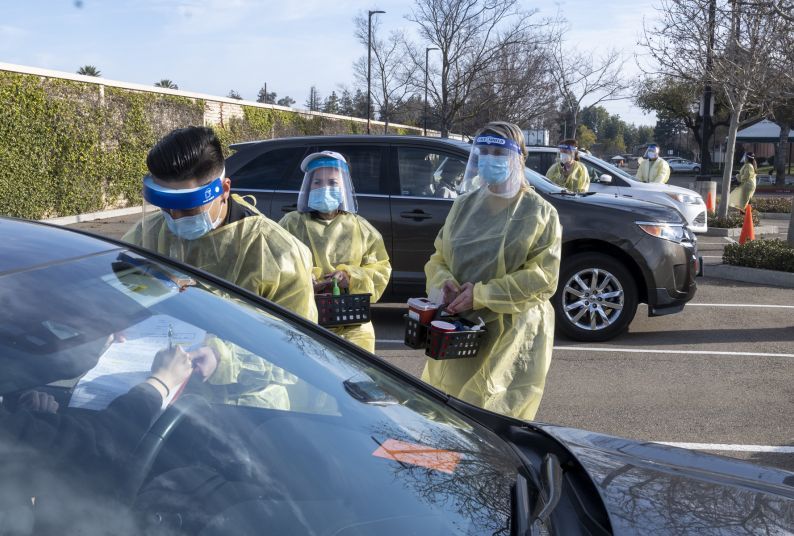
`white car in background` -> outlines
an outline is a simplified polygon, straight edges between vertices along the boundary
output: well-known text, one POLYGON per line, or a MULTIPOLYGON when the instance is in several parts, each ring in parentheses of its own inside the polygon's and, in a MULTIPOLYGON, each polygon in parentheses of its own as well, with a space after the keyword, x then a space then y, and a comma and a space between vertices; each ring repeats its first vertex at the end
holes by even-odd
MULTIPOLYGON (((697 192, 684 188, 668 184, 648 183, 639 182, 628 172, 605 161, 586 153, 580 153, 580 159, 589 172, 591 183, 588 191, 638 199, 676 208, 685 218, 690 229, 697 233, 704 233, 708 230, 706 207, 704 200, 697 192)), ((544 175, 558 157, 558 149, 554 147, 544 147, 532 146, 528 148, 527 166, 544 175)))
POLYGON ((666 159, 670 167, 672 172, 692 172, 699 173, 701 168, 700 164, 692 161, 677 157, 676 157, 666 159))

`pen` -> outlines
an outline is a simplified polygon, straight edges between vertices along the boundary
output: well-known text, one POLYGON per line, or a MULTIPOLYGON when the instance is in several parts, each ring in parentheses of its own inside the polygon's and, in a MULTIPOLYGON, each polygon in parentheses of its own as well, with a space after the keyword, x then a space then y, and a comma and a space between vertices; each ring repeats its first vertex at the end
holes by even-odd
POLYGON ((168 346, 169 350, 173 348, 172 339, 173 341, 173 329, 171 324, 169 324, 168 333, 168 346))

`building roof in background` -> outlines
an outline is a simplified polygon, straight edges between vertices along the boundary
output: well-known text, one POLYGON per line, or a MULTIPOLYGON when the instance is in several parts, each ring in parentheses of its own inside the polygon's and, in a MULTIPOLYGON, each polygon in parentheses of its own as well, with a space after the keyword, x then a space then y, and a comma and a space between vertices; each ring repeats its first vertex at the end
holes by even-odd
MULTIPOLYGON (((738 131, 737 136, 737 142, 774 143, 779 142, 780 132, 780 126, 771 121, 765 119, 738 131)), ((789 142, 794 142, 794 130, 791 130, 788 138, 789 142)))

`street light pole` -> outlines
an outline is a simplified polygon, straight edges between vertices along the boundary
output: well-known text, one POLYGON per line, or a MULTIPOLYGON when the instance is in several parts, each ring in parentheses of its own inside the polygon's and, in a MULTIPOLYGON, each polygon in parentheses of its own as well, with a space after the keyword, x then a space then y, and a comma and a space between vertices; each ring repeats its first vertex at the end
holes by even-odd
POLYGON ((372 22, 372 16, 375 14, 385 13, 385 11, 375 10, 368 10, 368 59, 367 82, 368 89, 367 96, 367 134, 371 134, 371 44, 372 22))
POLYGON ((425 86, 424 111, 424 136, 427 136, 427 130, 428 108, 428 72, 429 68, 428 64, 429 60, 429 52, 432 50, 440 50, 436 47, 426 47, 425 77, 424 88, 425 86))
POLYGON ((711 0, 709 4, 708 22, 707 61, 706 69, 707 73, 706 83, 704 89, 700 113, 702 117, 701 124, 700 158, 701 168, 700 172, 696 177, 696 181, 702 182, 711 180, 711 158, 709 154, 708 139, 713 134, 712 119, 712 115, 711 111, 714 106, 713 99, 714 99, 713 90, 711 84, 711 78, 713 66, 713 58, 715 34, 716 0, 711 0))

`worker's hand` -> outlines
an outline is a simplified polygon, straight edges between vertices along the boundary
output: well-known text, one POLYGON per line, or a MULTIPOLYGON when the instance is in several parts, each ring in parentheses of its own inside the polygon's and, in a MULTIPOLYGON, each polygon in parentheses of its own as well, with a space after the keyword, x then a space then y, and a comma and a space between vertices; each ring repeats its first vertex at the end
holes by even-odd
POLYGON ((50 394, 38 391, 27 391, 20 396, 18 403, 19 409, 23 409, 31 411, 50 413, 56 413, 60 405, 56 402, 54 397, 50 394))
POLYGON ((192 361, 195 373, 205 381, 214 373, 218 365, 219 360, 215 352, 209 346, 204 346, 189 354, 192 361))
POLYGON ((447 307, 447 311, 451 313, 456 314, 471 310, 473 309, 473 295, 474 283, 466 283, 462 284, 460 292, 456 299, 451 302, 447 307))
POLYGON ((348 273, 342 270, 338 270, 324 276, 324 277, 330 281, 336 279, 337 283, 340 288, 349 288, 350 277, 348 273))
POLYGON ((188 379, 193 370, 193 365, 191 355, 184 351, 179 345, 172 348, 162 350, 156 354, 152 367, 152 375, 166 384, 171 392, 175 391, 179 387, 188 379))
POLYGON ((442 296, 442 302, 445 304, 449 304, 455 300, 461 292, 461 288, 455 282, 451 280, 447 280, 442 286, 441 290, 442 296))
POLYGON ((332 283, 328 280, 319 281, 313 280, 313 287, 315 294, 320 294, 328 292, 328 290, 332 283))

